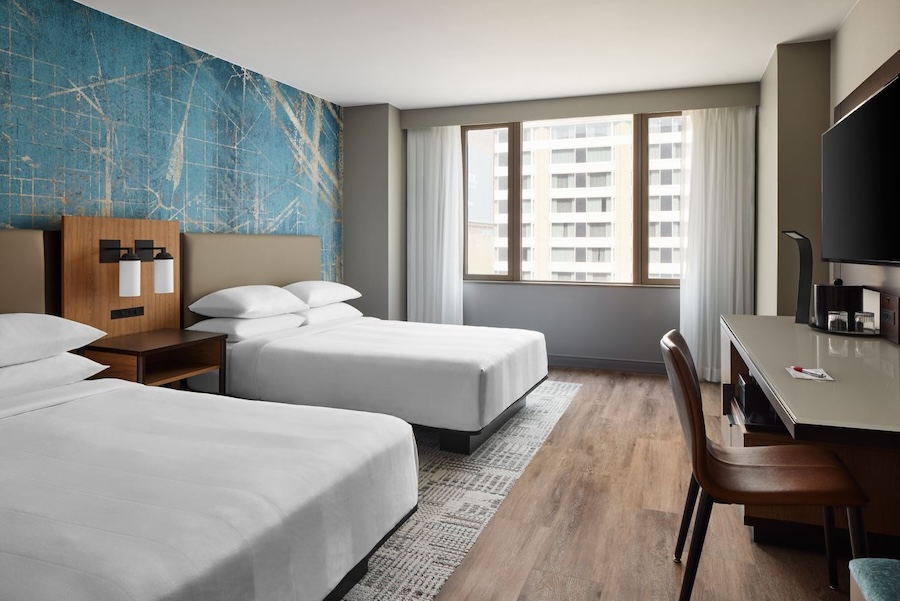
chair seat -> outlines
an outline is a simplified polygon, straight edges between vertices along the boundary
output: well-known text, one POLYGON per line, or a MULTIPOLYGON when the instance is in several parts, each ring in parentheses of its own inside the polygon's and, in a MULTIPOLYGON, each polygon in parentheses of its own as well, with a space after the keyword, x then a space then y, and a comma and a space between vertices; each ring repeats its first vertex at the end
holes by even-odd
POLYGON ((719 502, 758 505, 797 505, 851 507, 865 506, 869 499, 834 453, 826 449, 809 445, 785 445, 736 448, 724 447, 709 441, 709 463, 705 478, 698 478, 701 487, 719 502))
MULTIPOLYGON (((849 564, 850 574, 863 601, 887 601, 896 600, 900 589, 900 561, 892 559, 878 558, 868 558, 864 559, 852 559, 849 564)), ((851 599, 859 598, 851 594, 851 599)))

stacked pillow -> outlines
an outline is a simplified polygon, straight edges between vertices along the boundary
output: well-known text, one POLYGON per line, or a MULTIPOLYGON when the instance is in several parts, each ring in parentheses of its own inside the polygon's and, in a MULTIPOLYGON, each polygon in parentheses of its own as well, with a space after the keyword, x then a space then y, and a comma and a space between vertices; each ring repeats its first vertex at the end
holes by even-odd
POLYGON ((341 318, 363 316, 359 310, 344 301, 361 298, 361 293, 349 286, 335 282, 323 281, 302 281, 285 286, 284 289, 306 304, 308 308, 302 314, 306 317, 306 324, 313 325, 341 318))
POLYGON ((84 357, 68 352, 86 345, 104 336, 105 332, 87 325, 51 315, 23 313, 0 314, 0 397, 9 396, 69 384, 86 379, 102 371, 107 367, 84 357))
POLYGON ((227 342, 237 342, 261 335, 302 326, 305 320, 302 314, 309 307, 294 295, 277 286, 263 285, 249 285, 224 289, 208 294, 190 305, 189 309, 195 313, 212 318, 194 324, 186 329, 227 334, 227 342))

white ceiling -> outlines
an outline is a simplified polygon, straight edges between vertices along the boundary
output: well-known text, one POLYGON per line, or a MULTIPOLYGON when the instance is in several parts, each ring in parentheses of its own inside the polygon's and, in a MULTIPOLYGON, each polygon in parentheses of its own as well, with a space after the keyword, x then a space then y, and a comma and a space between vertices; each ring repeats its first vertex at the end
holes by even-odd
POLYGON ((79 0, 79 2, 343 106, 388 103, 403 109, 600 94, 759 81, 777 43, 830 38, 857 0, 278 0, 79 0))

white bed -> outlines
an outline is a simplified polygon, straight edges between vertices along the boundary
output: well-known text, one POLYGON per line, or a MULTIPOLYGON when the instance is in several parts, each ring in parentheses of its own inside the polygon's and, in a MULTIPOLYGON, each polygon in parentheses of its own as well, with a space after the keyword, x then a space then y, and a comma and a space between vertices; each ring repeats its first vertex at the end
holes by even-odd
POLYGON ((228 394, 245 398, 353 409, 391 414, 414 424, 442 429, 472 432, 482 430, 547 374, 547 360, 543 334, 526 330, 441 325, 382 320, 369 317, 351 317, 256 337, 231 345, 228 354, 228 394))
POLYGON ((148 387, 118 380, 91 380, 0 399, 0 600, 146 600, 321 600, 415 508, 417 500, 416 449, 410 426, 394 417, 322 408, 252 402, 190 392, 148 387))
MULTIPOLYGON (((411 424, 439 429, 441 449, 469 454, 525 404, 525 395, 545 378, 549 372, 544 334, 530 330, 427 324, 359 317, 342 319, 327 325, 306 325, 289 331, 262 336, 231 345, 228 354, 228 394, 253 399, 328 406, 385 413, 403 418, 411 424)), ((201 318, 187 308, 212 292, 239 286, 267 284, 278 286, 319 278, 319 245, 315 237, 184 234, 182 242, 184 285, 184 323, 189 326, 201 318)), ((207 390, 210 378, 191 379, 191 387, 207 390)))

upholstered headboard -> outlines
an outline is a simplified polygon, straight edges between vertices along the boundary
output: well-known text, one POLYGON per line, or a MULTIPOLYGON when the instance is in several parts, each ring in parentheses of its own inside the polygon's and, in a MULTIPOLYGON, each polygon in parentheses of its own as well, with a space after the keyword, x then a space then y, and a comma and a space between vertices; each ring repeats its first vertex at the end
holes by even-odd
POLYGON ((243 285, 264 284, 283 286, 297 281, 321 279, 321 240, 316 236, 261 235, 243 234, 182 234, 182 258, 183 326, 189 326, 202 319, 188 310, 189 305, 205 295, 220 289, 243 285))
POLYGON ((16 313, 23 312, 60 314, 60 233, 37 230, 0 230, 0 305, 0 313, 16 313))

